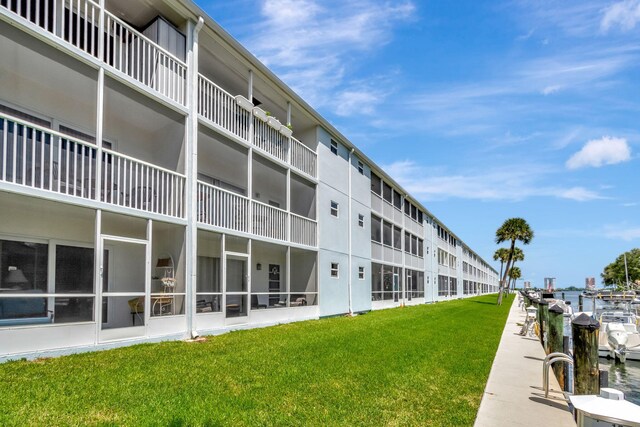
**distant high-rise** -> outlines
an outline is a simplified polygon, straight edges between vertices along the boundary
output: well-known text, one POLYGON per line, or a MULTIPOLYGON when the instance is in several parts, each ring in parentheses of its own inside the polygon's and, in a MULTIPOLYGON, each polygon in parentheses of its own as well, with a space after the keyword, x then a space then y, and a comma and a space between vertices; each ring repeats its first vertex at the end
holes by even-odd
POLYGON ((555 290, 555 286, 556 278, 545 278, 544 281, 544 287, 546 290, 551 292, 555 290))
POLYGON ((595 288, 595 278, 593 277, 587 277, 585 280, 585 289, 588 290, 594 290, 595 288))
POLYGON ((524 289, 530 289, 531 287, 531 282, 529 281, 525 281, 524 284, 524 289))

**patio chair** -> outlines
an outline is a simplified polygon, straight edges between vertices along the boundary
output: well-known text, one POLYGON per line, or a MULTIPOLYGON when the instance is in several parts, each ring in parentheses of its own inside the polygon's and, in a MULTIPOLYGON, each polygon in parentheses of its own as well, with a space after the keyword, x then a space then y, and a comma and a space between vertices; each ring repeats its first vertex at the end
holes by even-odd
POLYGON ((144 313, 144 298, 145 297, 141 296, 128 300, 128 303, 132 317, 132 325, 135 326, 135 321, 136 315, 144 325, 144 320, 142 316, 144 313))

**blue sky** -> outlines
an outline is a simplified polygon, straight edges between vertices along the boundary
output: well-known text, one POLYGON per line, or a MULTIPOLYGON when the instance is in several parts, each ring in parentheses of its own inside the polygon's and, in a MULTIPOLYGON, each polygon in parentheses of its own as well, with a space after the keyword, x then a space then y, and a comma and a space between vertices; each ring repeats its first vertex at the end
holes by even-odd
POLYGON ((524 278, 541 287, 544 277, 556 277, 559 286, 583 285, 585 276, 597 276, 621 252, 640 245, 640 204, 638 148, 640 131, 640 0, 605 1, 543 0, 502 1, 242 0, 228 2, 199 0, 200 4, 210 15, 434 213, 488 261, 497 247, 493 241, 496 229, 507 217, 522 216, 530 223, 537 236, 525 249, 526 261, 521 264, 524 278))

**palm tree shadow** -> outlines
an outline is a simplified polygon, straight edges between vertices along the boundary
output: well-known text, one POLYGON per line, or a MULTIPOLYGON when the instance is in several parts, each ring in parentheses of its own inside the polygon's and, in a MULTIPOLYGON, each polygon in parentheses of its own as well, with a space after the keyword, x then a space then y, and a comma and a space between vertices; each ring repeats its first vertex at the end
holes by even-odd
POLYGON ((473 300, 469 302, 471 302, 480 304, 495 305, 497 304, 494 302, 479 301, 475 301, 473 300))

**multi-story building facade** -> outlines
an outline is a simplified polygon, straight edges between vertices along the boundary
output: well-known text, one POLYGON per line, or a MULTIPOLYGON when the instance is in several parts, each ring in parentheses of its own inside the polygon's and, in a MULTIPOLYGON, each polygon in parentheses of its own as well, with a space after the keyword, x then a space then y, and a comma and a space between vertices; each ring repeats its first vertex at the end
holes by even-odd
POLYGON ((1 0, 0 5, 0 231, 0 360, 111 347, 141 342, 174 339, 251 327, 494 292, 497 288, 497 272, 484 261, 290 89, 190 1, 129 2, 120 0, 1 0))

